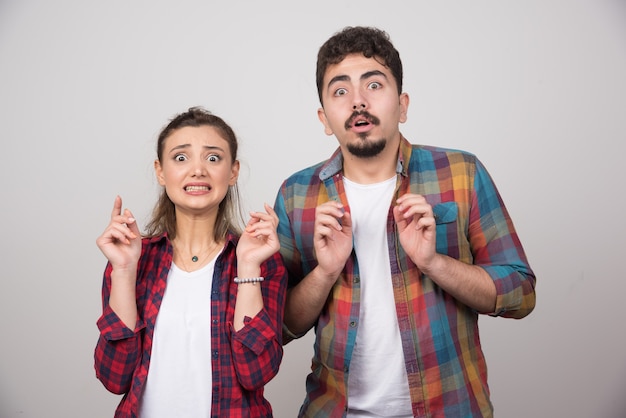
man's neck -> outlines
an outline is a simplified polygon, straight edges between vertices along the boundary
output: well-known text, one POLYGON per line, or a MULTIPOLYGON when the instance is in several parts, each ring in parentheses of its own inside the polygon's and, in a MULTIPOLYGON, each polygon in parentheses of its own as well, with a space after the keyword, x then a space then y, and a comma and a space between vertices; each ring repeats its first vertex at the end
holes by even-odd
POLYGON ((343 175, 350 180, 359 184, 369 184, 378 183, 389 179, 395 175, 397 166, 399 144, 395 147, 388 147, 376 156, 367 158, 355 156, 342 148, 343 158, 343 175))

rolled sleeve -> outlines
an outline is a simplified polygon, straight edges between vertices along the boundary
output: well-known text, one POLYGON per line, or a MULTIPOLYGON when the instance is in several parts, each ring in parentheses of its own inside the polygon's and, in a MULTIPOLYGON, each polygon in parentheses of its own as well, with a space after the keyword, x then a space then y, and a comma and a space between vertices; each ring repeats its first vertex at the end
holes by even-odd
POLYGON ((135 331, 128 329, 111 308, 107 306, 104 310, 103 314, 96 323, 100 331, 100 336, 97 343, 94 355, 95 361, 94 365, 96 376, 109 391, 116 394, 126 393, 130 388, 133 374, 141 357, 141 331, 144 327, 142 322, 138 321, 135 331))
POLYGON ((490 176, 480 162, 477 162, 477 170, 474 183, 473 210, 471 217, 474 221, 470 223, 470 234, 475 264, 483 268, 490 276, 494 282, 497 294, 495 311, 490 315, 514 318, 522 318, 531 313, 535 306, 535 288, 536 278, 528 262, 523 248, 508 212, 490 176))

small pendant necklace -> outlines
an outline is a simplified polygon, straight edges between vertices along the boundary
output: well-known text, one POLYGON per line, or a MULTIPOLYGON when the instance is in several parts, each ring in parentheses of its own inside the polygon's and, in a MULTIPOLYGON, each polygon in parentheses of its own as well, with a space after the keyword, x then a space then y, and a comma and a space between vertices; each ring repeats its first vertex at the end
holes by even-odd
MULTIPOLYGON (((191 271, 192 270, 188 268, 184 259, 185 258, 182 253, 174 242, 172 242, 173 245, 175 250, 176 250, 179 255, 181 261, 182 261, 184 269, 187 271, 191 271)), ((215 242, 208 252, 205 255, 202 259, 203 264, 205 262, 214 251, 217 247, 219 243, 215 242)), ((197 263, 200 259, 197 255, 192 255, 191 260, 193 263, 197 263)))

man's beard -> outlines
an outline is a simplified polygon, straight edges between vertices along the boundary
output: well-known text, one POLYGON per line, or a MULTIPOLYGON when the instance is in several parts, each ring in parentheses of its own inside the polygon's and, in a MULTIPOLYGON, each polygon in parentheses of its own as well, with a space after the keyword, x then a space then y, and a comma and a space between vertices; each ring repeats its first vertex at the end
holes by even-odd
MULTIPOLYGON (((368 139, 368 134, 366 133, 358 135, 361 140, 358 144, 347 144, 347 150, 354 156, 362 158, 370 158, 375 156, 382 152, 386 145, 386 139, 382 138, 376 141, 372 141, 368 139)), ((355 119, 359 116, 365 117, 370 124, 377 126, 380 124, 380 120, 366 111, 360 111, 362 112, 355 111, 345 123, 344 126, 347 131, 352 127, 355 119)))
POLYGON ((347 144, 346 149, 353 155, 357 157, 364 158, 369 158, 374 157, 381 153, 384 149, 386 145, 386 139, 382 138, 376 141, 368 140, 365 135, 359 137, 363 140, 356 144, 347 144))

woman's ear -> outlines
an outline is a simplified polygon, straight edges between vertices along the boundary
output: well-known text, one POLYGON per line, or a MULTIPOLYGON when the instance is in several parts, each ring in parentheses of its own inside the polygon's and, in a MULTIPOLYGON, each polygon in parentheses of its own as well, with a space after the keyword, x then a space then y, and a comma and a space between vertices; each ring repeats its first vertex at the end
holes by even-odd
POLYGON ((157 180, 161 186, 165 186, 165 183, 163 175, 163 171, 159 160, 158 159, 154 161, 154 167, 157 180))
POLYGON ((229 186, 234 186, 237 182, 240 169, 240 164, 239 160, 235 160, 232 165, 231 168, 231 176, 229 182, 229 186))

